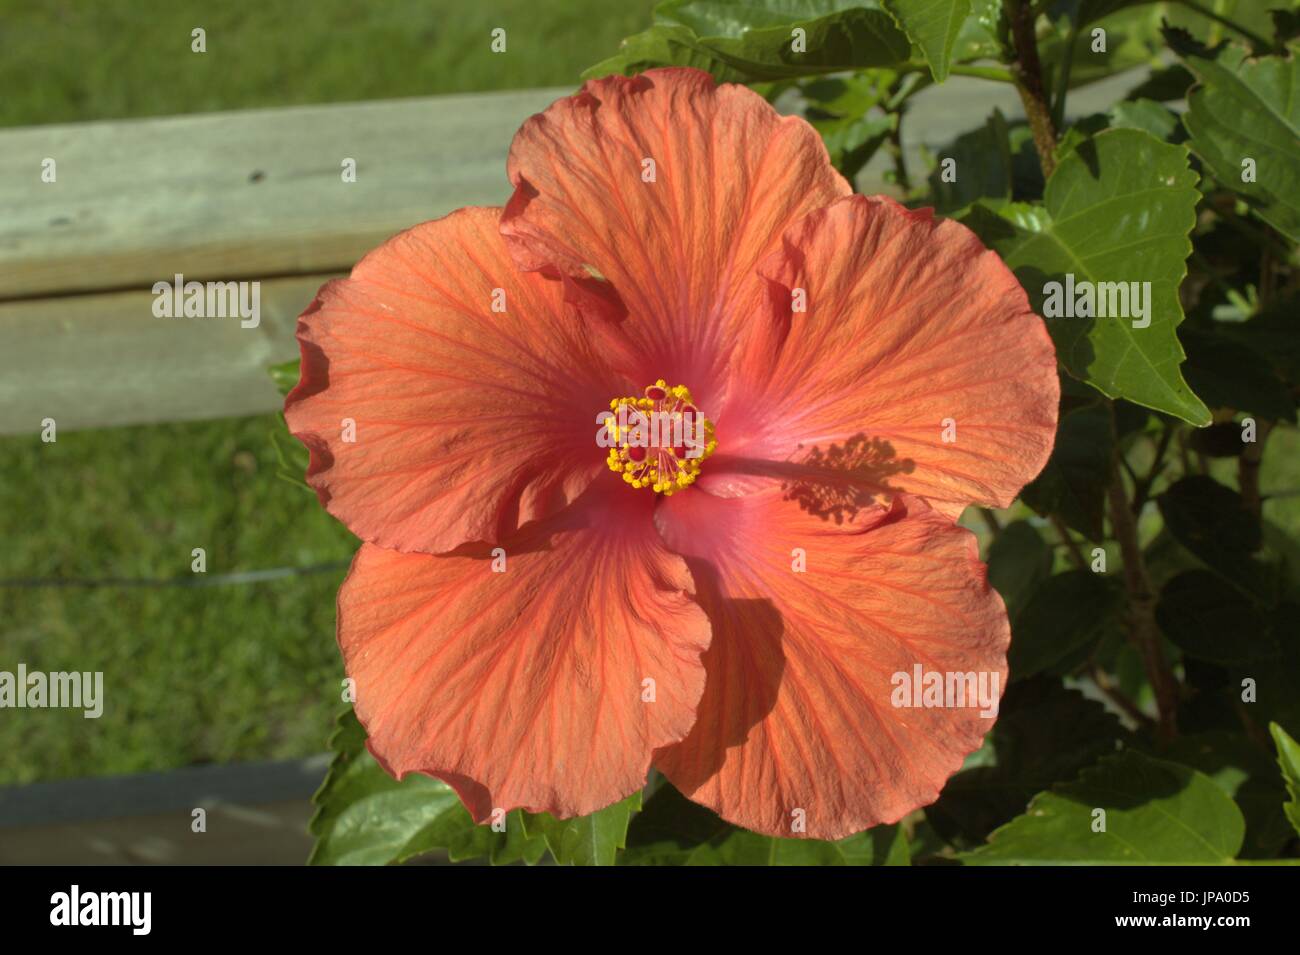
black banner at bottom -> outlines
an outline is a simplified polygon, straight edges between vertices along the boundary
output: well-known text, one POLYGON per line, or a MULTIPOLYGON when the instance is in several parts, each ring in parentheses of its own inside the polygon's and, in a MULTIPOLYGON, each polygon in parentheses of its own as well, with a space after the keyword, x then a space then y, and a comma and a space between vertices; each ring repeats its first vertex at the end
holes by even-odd
POLYGON ((750 936, 769 942, 774 920, 812 940, 822 931, 842 939, 846 921, 914 929, 938 942, 1042 926, 1063 937, 1159 933, 1216 935, 1259 929, 1281 931, 1294 920, 1298 875, 1292 867, 862 868, 666 868, 562 869, 554 867, 414 867, 380 869, 198 868, 97 868, 31 867, 0 870, 0 911, 7 941, 44 933, 127 943, 147 939, 215 943, 286 936, 297 942, 355 940, 383 944, 384 938, 434 930, 482 933, 498 942, 508 937, 543 941, 557 931, 612 943, 629 933, 678 937, 684 929, 696 939, 724 936, 733 943, 750 936))

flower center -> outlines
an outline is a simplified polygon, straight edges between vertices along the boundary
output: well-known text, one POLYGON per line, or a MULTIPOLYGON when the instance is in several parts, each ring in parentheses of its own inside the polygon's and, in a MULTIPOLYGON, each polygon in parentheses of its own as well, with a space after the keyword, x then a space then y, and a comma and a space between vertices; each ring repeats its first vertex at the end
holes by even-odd
POLYGON ((646 487, 668 496, 694 482, 705 459, 712 455, 717 444, 712 423, 696 408, 689 389, 681 385, 669 387, 662 378, 644 389, 643 397, 625 397, 612 399, 601 442, 610 448, 606 462, 612 471, 621 473, 624 481, 634 488, 646 487))

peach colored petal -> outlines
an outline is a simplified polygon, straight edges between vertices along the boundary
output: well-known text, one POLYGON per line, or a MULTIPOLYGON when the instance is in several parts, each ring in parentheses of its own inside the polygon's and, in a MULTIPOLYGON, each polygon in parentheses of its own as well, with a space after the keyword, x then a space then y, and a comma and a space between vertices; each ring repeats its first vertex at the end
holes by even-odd
POLYGON ((562 284, 514 270, 499 234, 499 210, 470 208, 404 232, 365 257, 347 279, 326 284, 298 323, 303 378, 285 401, 289 428, 312 452, 307 477, 327 509, 363 539, 402 551, 442 552, 474 540, 493 540, 571 503, 604 467, 604 451, 596 446, 596 414, 630 385, 607 368, 574 311, 563 303, 562 284), (347 421, 353 422, 355 441, 345 440, 347 421))
MULTIPOLYGON (((764 261, 759 270, 771 280, 775 315, 746 345, 740 386, 718 418, 719 454, 711 461, 716 493, 728 493, 717 474, 778 476, 788 485, 825 483, 849 510, 893 491, 926 496, 943 512, 956 515, 969 502, 1005 507, 1046 462, 1054 440, 1059 388, 1054 349, 1042 320, 1033 313, 1021 285, 1000 259, 961 224, 908 210, 885 197, 852 196, 813 213, 786 234, 784 248, 764 261), (801 292, 806 312, 792 309, 801 292)), ((736 477, 732 492, 745 483, 736 477)))
POLYGON ((920 498, 899 497, 889 509, 873 507, 840 524, 815 517, 773 489, 725 499, 694 489, 665 501, 655 515, 666 543, 686 557, 713 628, 713 642, 704 657, 708 677, 694 728, 686 740, 655 755, 655 765, 686 795, 742 827, 771 835, 837 839, 880 823, 889 823, 932 801, 993 724, 977 707, 909 708, 893 706, 894 674, 936 671, 984 674, 990 699, 999 698, 1005 682, 1009 627, 1001 598, 988 586, 972 535, 935 512, 920 498), (791 829, 797 810, 803 810, 806 832, 791 829), (794 570, 802 550, 806 570, 794 570))
POLYGON ((591 813, 643 787, 653 750, 685 737, 705 681, 700 655, 711 639, 707 618, 692 598, 693 583, 684 561, 666 550, 652 523, 653 500, 610 483, 594 486, 566 512, 524 529, 504 543, 505 571, 496 573, 487 545, 472 545, 451 556, 412 555, 363 544, 338 597, 338 636, 348 675, 356 681, 356 712, 367 729, 371 751, 394 776, 420 771, 448 781, 480 823, 496 808, 547 811, 562 817, 591 813), (653 680, 654 699, 644 702, 648 680, 653 680))
POLYGON ((810 211, 850 192, 847 182, 833 169, 819 135, 802 119, 779 116, 763 98, 743 86, 716 85, 708 74, 691 68, 652 69, 633 78, 613 76, 588 82, 580 91, 527 120, 513 140, 508 163, 509 176, 516 189, 503 217, 502 231, 520 267, 586 279, 594 268, 620 297, 628 315, 618 330, 646 383, 662 377, 689 385, 705 409, 718 401, 725 367, 744 327, 762 306, 762 284, 755 265, 778 244, 783 230, 810 211), (653 183, 644 179, 653 160, 653 183))

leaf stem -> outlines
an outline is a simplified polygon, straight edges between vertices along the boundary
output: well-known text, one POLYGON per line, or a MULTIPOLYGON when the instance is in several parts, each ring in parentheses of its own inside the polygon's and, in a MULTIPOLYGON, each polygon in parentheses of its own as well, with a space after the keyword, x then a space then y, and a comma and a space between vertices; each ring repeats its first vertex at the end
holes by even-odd
POLYGON ((1274 44, 1212 9, 1194 0, 1175 0, 1180 4, 1201 15, 1224 26, 1247 39, 1258 49, 1272 49, 1274 44))
POLYGON ((1013 75, 1009 70, 997 67, 986 67, 970 65, 952 64, 949 70, 950 75, 964 76, 1011 84, 1015 82, 1013 75))
MULTIPOLYGON (((972 77, 998 82, 1013 84, 1015 80, 1011 72, 1005 68, 964 64, 952 64, 949 69, 949 75, 972 77)), ((924 73, 927 77, 931 75, 929 64, 918 62, 910 61, 897 67, 898 73, 924 73)))

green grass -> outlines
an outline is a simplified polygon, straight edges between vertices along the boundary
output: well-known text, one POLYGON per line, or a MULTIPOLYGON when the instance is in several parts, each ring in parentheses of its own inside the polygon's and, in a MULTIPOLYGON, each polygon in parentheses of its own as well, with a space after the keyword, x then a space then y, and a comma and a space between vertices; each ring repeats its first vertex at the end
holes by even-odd
MULTIPOLYGON (((256 583, 203 587, 0 588, 0 668, 13 670, 19 661, 38 671, 103 671, 105 713, 89 721, 77 710, 9 710, 0 722, 0 782, 22 782, 66 776, 139 771, 204 762, 304 754, 320 750, 339 701, 341 667, 333 637, 334 598, 343 570, 256 583)), ((356 540, 318 506, 314 495, 275 477, 277 458, 268 436, 280 423, 274 415, 240 420, 67 433, 50 445, 34 437, 4 440, 5 480, 0 492, 0 578, 178 578, 192 581, 191 549, 205 548, 208 575, 281 566, 303 567, 350 558, 356 540)))
POLYGON ((219 4, 197 0, 0 0, 0 126, 82 121, 543 86, 577 86, 580 71, 615 52, 620 39, 649 25, 652 0, 233 0, 219 4), (489 49, 493 28, 506 29, 507 50, 497 55, 489 49), (206 53, 191 52, 191 31, 198 26, 206 30, 206 53))
MULTIPOLYGON (((581 70, 613 52, 620 38, 647 25, 653 0, 377 0, 287 0, 212 4, 206 0, 0 1, 0 127, 577 83, 581 70), (205 27, 208 53, 190 53, 190 30, 205 27), (489 52, 490 30, 507 29, 507 53, 489 52)), ((85 720, 79 710, 0 711, 0 784, 165 769, 197 763, 297 756, 322 751, 339 704, 341 665, 334 639, 334 600, 343 570, 258 583, 198 588, 0 588, 0 669, 104 671, 106 704, 100 720, 85 720)), ((0 439, 0 577, 190 577, 191 548, 205 547, 209 574, 349 559, 356 541, 303 490, 278 479, 270 433, 283 425, 271 417, 61 434, 53 445, 28 437, 0 439)))

